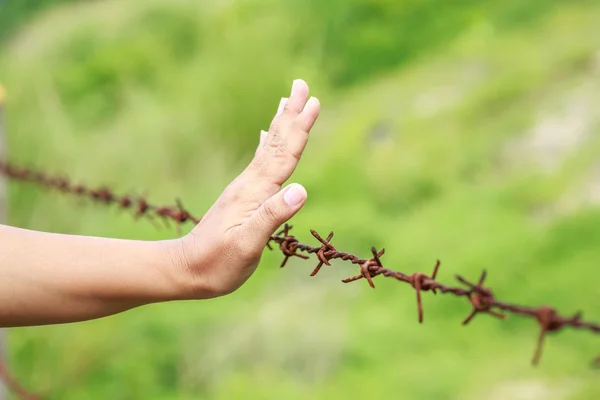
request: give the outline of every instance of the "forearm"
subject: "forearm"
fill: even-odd
[[[252,163],[232,182],[193,230],[181,239],[150,242],[55,234],[31,231],[0,225],[0,326],[38,325],[79,321],[111,315],[148,303],[181,299],[203,299],[226,295],[238,289],[255,271],[265,246],[274,232],[300,210],[307,198],[306,190],[300,184],[290,184],[283,190],[280,186],[291,177],[306,145],[310,131],[320,112],[320,103],[315,97],[308,98],[309,88],[303,80],[295,80],[289,98],[282,98],[277,112],[267,132],[263,132]]]
[[[33,231],[0,225],[0,326],[16,326],[49,324],[80,321],[115,314],[145,304],[175,299],[179,295],[168,265],[172,262],[167,246],[174,243],[163,241],[140,241],[57,234]]]

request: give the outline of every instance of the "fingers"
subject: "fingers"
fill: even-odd
[[[266,141],[266,140],[268,133],[267,131],[261,130],[259,145],[256,150],[255,152],[255,156],[257,155],[261,148],[263,148]],[[282,98],[279,104],[278,109],[275,116],[277,117],[283,114],[284,108],[287,104],[288,98]]]
[[[260,150],[260,149],[264,147],[267,140],[267,136],[269,132],[261,130],[260,133],[260,140],[256,149],[256,151],[254,154],[255,158]],[[283,108],[284,110],[286,103],[287,105],[288,98],[283,96],[279,102],[279,107],[277,107],[277,113],[275,113],[275,117],[278,117],[283,114]]]
[[[302,185],[294,183],[281,190],[264,202],[245,225],[245,229],[248,229],[248,237],[258,240],[262,249],[273,233],[283,224],[295,215],[305,203],[307,198],[307,193]]]
[[[261,151],[257,153],[251,165],[251,169],[258,179],[262,180],[270,190],[265,196],[271,196],[293,173],[306,146],[309,133],[317,119],[320,112],[320,103],[315,97],[308,100],[309,90],[308,86],[303,80],[299,79],[293,82],[290,98],[281,98],[278,110],[270,126],[268,135]]]
[[[316,97],[311,97],[308,101],[305,107],[298,117],[298,123],[300,128],[307,132],[311,130],[314,124],[320,113],[320,102]]]
[[[320,111],[320,104],[317,98],[311,97],[299,115],[295,119],[291,129],[290,135],[288,136],[286,145],[288,153],[288,169],[281,169],[285,174],[280,178],[283,179],[282,183],[289,178],[294,171],[299,161],[308,142],[309,133],[315,123]]]
[[[283,113],[286,114],[296,116],[303,110],[308,98],[309,88],[305,81],[297,79],[293,81],[291,92],[289,99],[285,105]]]
[[[306,104],[304,108],[300,114],[296,117],[296,121],[297,127],[304,131],[308,135],[320,113],[320,103],[318,99],[314,97],[311,97]],[[308,138],[307,136],[303,146],[305,146]]]
[[[288,98],[282,98],[279,105],[276,115],[276,117],[277,117],[283,114],[284,109],[288,102]]]

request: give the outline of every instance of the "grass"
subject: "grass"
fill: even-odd
[[[323,103],[323,113],[293,180],[306,185],[310,200],[292,223],[300,241],[311,242],[308,230],[335,231],[334,244],[341,249],[367,256],[370,246],[386,247],[385,265],[408,273],[430,271],[438,257],[442,262],[439,279],[450,284],[456,272],[474,280],[484,267],[499,299],[533,305],[550,303],[566,314],[582,308],[587,319],[600,320],[596,269],[599,211],[590,204],[560,213],[553,211],[566,195],[580,195],[598,153],[598,117],[589,112],[584,145],[560,153],[555,170],[543,171],[531,151],[516,157],[509,145],[525,143],[548,115],[563,115],[576,91],[585,89],[587,105],[597,102],[598,5],[592,2],[558,6],[527,25],[507,30],[477,25],[455,37],[448,45],[397,70],[338,90],[308,52],[296,58],[285,45],[294,35],[293,28],[277,17],[246,17],[252,9],[225,8],[204,12],[183,1],[173,5],[107,2],[64,9],[35,22],[3,49],[0,72],[9,94],[7,127],[9,159],[41,166],[95,184],[110,184],[123,191],[147,191],[153,201],[170,203],[177,194],[193,212],[205,211],[253,154],[260,128],[265,128],[293,77],[305,77]],[[359,282],[345,286],[338,281],[357,272],[340,261],[311,279],[312,263],[295,260],[280,271],[278,254],[266,252],[258,271],[243,288],[230,296],[205,302],[153,305],[108,318],[79,324],[11,330],[9,335],[12,368],[30,388],[48,389],[48,399],[135,398],[171,399],[294,398],[525,399],[528,392],[547,399],[591,399],[600,394],[600,381],[587,364],[597,352],[597,338],[587,333],[567,331],[549,336],[540,367],[529,366],[537,334],[535,322],[517,317],[501,322],[481,315],[467,328],[459,325],[470,309],[463,300],[425,295],[425,324],[418,325],[413,289],[378,278],[376,291]],[[150,224],[98,207],[74,207],[74,201],[11,183],[9,224],[57,232],[146,239],[172,237],[175,230],[157,230]],[[172,30],[177,43],[187,43],[187,52],[169,53]],[[166,14],[166,31],[159,30],[153,17]],[[53,38],[51,18],[62,21],[62,31]],[[110,31],[97,28],[110,19],[114,25]]]

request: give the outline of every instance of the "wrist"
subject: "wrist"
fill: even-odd
[[[163,273],[170,285],[172,296],[171,300],[182,300],[205,299],[220,296],[217,292],[211,289],[207,275],[203,272],[206,263],[202,260],[206,258],[201,253],[201,249],[197,248],[194,242],[194,236],[190,234],[177,239],[167,240],[162,242],[167,261]]]
[[[121,240],[111,241],[115,245],[111,249],[112,259],[104,262],[119,273],[110,274],[110,282],[106,281],[104,275],[89,276],[89,285],[77,285],[86,289],[79,296],[93,300],[98,299],[121,302],[135,306],[177,300],[179,295],[171,267],[171,255],[166,245],[166,241]],[[109,248],[108,244],[104,247]]]

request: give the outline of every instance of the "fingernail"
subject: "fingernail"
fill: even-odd
[[[282,98],[281,98],[276,115],[277,116],[278,116],[282,115],[284,108],[288,100],[288,98],[284,98],[286,97]]]
[[[305,105],[305,109],[313,106],[317,101],[317,99],[315,97],[311,96]]]
[[[295,206],[301,203],[306,197],[306,191],[302,185],[296,184],[291,184],[287,189],[283,197],[286,204],[290,206]]]
[[[294,80],[292,85],[291,92],[290,96],[293,96],[298,85],[298,81],[300,80],[297,79],[295,80]]]
[[[268,134],[268,132],[267,131],[261,130],[260,137],[259,146],[262,147],[264,146],[265,141]]]

